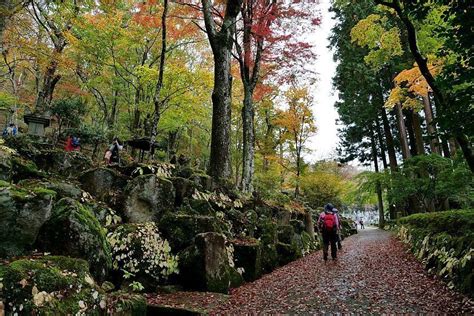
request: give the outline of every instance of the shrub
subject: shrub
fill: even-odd
[[[178,260],[177,256],[173,256],[168,241],[161,238],[155,223],[148,222],[143,224],[128,224],[119,226],[116,230],[108,234],[108,239],[112,247],[113,259],[113,268],[121,272],[124,279],[154,284],[166,279],[170,275],[178,272]]]
[[[430,271],[436,273],[441,277],[448,282],[449,287],[456,287],[460,290],[472,296],[474,291],[474,209],[464,210],[417,214],[402,218],[398,221],[400,226],[398,233],[399,238],[406,243],[410,244],[415,255],[425,266]]]

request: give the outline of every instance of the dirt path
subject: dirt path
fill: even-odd
[[[438,313],[458,314],[463,313],[474,314],[473,303],[445,286],[442,282],[428,275],[423,269],[422,265],[408,252],[404,246],[389,233],[376,229],[366,229],[349,238],[343,242],[343,250],[339,255],[338,261],[323,263],[321,250],[278,269],[256,281],[233,290],[229,299],[217,306],[210,314],[233,314],[288,313],[292,314],[323,313],[361,313],[365,314],[398,313]]]

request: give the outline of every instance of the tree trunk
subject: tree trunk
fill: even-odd
[[[404,159],[405,160],[411,157],[410,150],[408,143],[406,126],[405,123],[402,110],[401,105],[397,103],[395,106],[396,113],[399,131],[400,143],[401,148],[403,157]]]
[[[381,151],[381,156],[384,169],[387,169],[388,165],[387,166],[386,151],[386,146],[383,137],[379,120],[377,117],[376,123],[377,133]]]
[[[393,136],[385,108],[383,106],[382,111],[382,119],[384,132],[387,143],[387,149],[389,160],[390,168],[392,172],[396,172],[398,168],[398,166],[395,149]]]
[[[296,199],[299,196],[300,192],[300,180],[301,170],[300,172],[301,166],[301,154],[299,150],[297,152],[296,171],[296,178],[295,193],[294,195]]]
[[[436,154],[440,154],[439,141],[437,133],[436,123],[434,122],[434,118],[430,100],[428,95],[424,96],[423,95],[424,112],[426,121],[427,129],[430,141],[430,148],[431,152]]]
[[[201,0],[206,30],[213,54],[214,62],[214,86],[212,94],[213,111],[212,120],[211,150],[210,159],[209,174],[218,182],[224,181],[231,176],[230,154],[231,109],[231,96],[232,88],[231,65],[231,56],[236,19],[240,11],[242,0],[227,0],[226,12],[221,26],[219,31],[216,30],[217,26],[214,19],[212,11],[212,5],[210,0]]]
[[[243,162],[242,175],[241,188],[243,192],[251,192],[253,189],[252,183],[254,171],[254,146],[255,142],[254,127],[254,110],[252,96],[253,92],[248,88],[244,90],[244,102],[242,110],[243,132]]]
[[[443,154],[445,158],[450,158],[451,156],[450,148],[449,147],[448,142],[445,136],[444,135],[441,139]]]
[[[461,148],[463,152],[465,158],[472,172],[473,171],[474,173],[474,156],[471,142],[467,136],[463,134],[464,135],[458,135],[456,136],[456,140]]]
[[[379,216],[379,227],[382,228],[385,226],[384,209],[383,201],[382,190],[380,182],[376,182],[376,190],[378,202]],[[379,173],[378,159],[378,155],[377,150],[376,141],[373,129],[371,128],[370,130],[371,136],[372,158],[373,156],[374,168],[376,173]]]
[[[40,88],[37,97],[35,107],[35,111],[39,113],[43,113],[49,109],[53,96],[56,85],[62,76],[57,74],[56,73],[58,66],[58,61],[56,58],[56,54],[61,54],[63,49],[61,48],[59,49],[55,49],[53,55],[52,59],[49,64],[44,75],[42,86]]]
[[[416,149],[418,155],[424,155],[425,153],[422,130],[421,125],[420,116],[415,111],[411,111],[413,127],[415,139]]]
[[[164,75],[165,63],[167,48],[167,24],[168,4],[169,0],[164,0],[161,24],[162,39],[161,44],[160,57],[158,78],[153,98],[154,106],[154,111],[152,127],[150,141],[150,158],[153,159],[154,157],[154,149],[157,135],[158,131],[158,124],[160,119],[163,102],[161,98],[161,91],[163,87],[163,79]]]
[[[220,52],[214,55],[214,88],[212,94],[213,111],[212,122],[211,148],[210,161],[210,168],[209,173],[215,180],[220,181],[230,177],[231,173],[230,162],[230,145],[231,123],[231,88],[232,80],[230,72],[231,64],[231,51],[224,47]]]
[[[410,109],[406,110],[402,110],[403,113],[405,117],[405,122],[408,135],[408,137],[410,152],[411,156],[415,156],[418,154],[417,150],[415,132],[414,133],[413,111]]]

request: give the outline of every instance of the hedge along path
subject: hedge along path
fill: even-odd
[[[388,232],[376,229],[366,229],[343,241],[343,251],[339,253],[339,260],[335,262],[329,261],[325,264],[322,259],[321,250],[280,268],[256,281],[232,290],[230,298],[213,309],[210,314],[299,313],[361,313],[365,314],[400,313],[423,313],[474,314],[474,302],[466,297],[448,288],[441,280],[427,274],[421,263],[417,261],[404,245]]]

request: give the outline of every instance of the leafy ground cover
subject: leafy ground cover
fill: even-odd
[[[211,293],[204,294],[197,299],[195,295],[187,294],[189,300],[183,300],[183,295],[171,294],[148,295],[148,304],[163,304],[168,306],[189,307],[197,311],[213,314],[295,313],[373,313],[377,314],[388,313],[441,313],[456,314],[465,313],[470,314],[474,313],[474,302],[466,297],[450,289],[440,280],[426,273],[421,263],[391,233],[373,229],[369,229],[345,240],[343,252],[339,256],[339,261],[324,263],[320,251],[314,253],[280,268],[256,281],[232,290],[230,295],[225,299],[222,295],[216,300]]]

